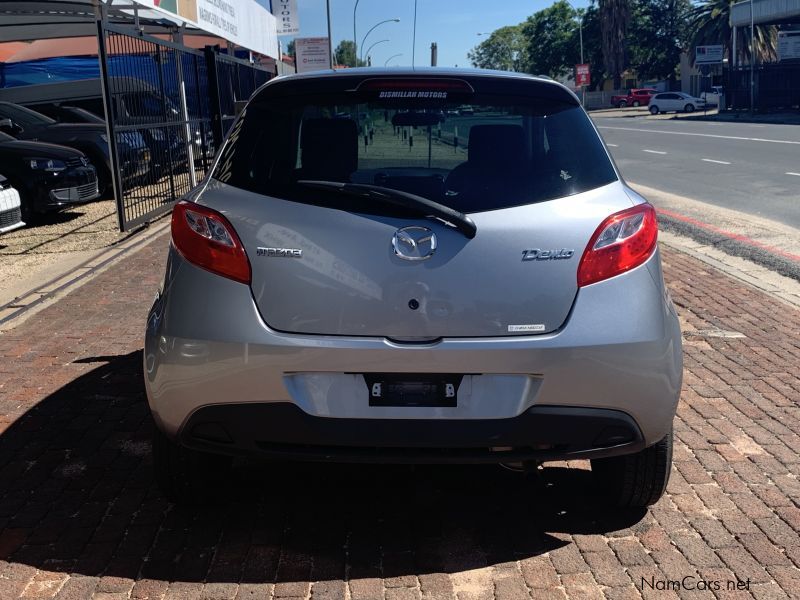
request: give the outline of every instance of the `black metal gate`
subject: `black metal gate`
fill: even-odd
[[[221,55],[216,47],[201,51],[98,21],[98,36],[105,110],[109,133],[109,142],[120,230],[128,231],[169,211],[174,203],[205,176],[215,153],[236,113],[236,102],[247,99],[257,87],[269,79],[272,73],[249,62]]]
[[[219,145],[235,119],[237,112],[236,103],[246,101],[255,90],[270,79],[274,75],[265,69],[255,68],[246,61],[225,55],[219,54],[219,47],[207,47],[205,51],[206,64],[209,65],[208,73],[210,98],[212,115],[212,127],[215,143]]]
[[[800,63],[778,63],[757,65],[751,72],[749,65],[725,70],[725,91],[728,108],[737,109],[750,109],[751,80],[753,84],[753,94],[754,110],[763,111],[786,109],[796,109],[800,104]]]

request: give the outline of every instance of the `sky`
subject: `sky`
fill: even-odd
[[[518,24],[535,12],[552,4],[552,0],[417,0],[416,65],[430,65],[430,44],[435,41],[438,46],[438,66],[470,67],[467,52],[485,39],[486,35],[478,35],[504,26]],[[400,18],[400,23],[384,23],[369,34],[363,49],[367,50],[373,43],[388,40],[375,45],[370,53],[373,65],[381,66],[391,58],[389,65],[408,66],[412,64],[414,0],[358,0],[356,25],[359,42],[372,26],[385,19]],[[300,20],[300,37],[327,36],[326,0],[297,0]],[[330,0],[334,49],[342,39],[353,40],[353,10],[356,0]],[[575,0],[571,3],[578,8],[588,5],[587,0]],[[283,35],[280,39],[284,47],[293,37]]]

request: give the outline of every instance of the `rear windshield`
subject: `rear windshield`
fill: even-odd
[[[344,195],[321,192],[297,183],[303,179],[368,184],[392,188],[419,195],[465,213],[485,211],[533,203],[584,192],[613,182],[618,179],[601,141],[584,112],[577,106],[556,100],[475,94],[450,100],[388,99],[357,97],[351,94],[294,96],[251,103],[234,126],[211,177],[228,184],[257,193],[295,201],[352,208],[345,205],[353,200]],[[385,212],[385,205],[375,205],[376,212]]]

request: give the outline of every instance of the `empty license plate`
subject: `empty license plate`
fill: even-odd
[[[457,394],[463,375],[457,374],[365,374],[364,377],[368,387],[369,401],[369,406],[424,407],[457,407]]]

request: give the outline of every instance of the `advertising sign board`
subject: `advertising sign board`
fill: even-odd
[[[298,73],[327,69],[331,68],[331,62],[329,41],[327,37],[315,37],[311,38],[295,38],[295,44],[296,64]]]
[[[277,33],[277,25],[275,17],[263,6],[255,0],[135,0],[137,4],[162,12],[173,18],[177,17],[188,24],[255,52],[275,58],[278,54]]]
[[[273,13],[277,21],[277,32],[279,36],[284,35],[295,35],[300,32],[299,17],[297,6],[297,0],[272,0],[272,5]]]
[[[778,31],[778,57],[779,61],[798,59],[800,59],[800,30],[796,30],[792,31]]]
[[[576,86],[581,87],[590,85],[590,64],[575,64],[575,78]]]
[[[696,46],[695,65],[722,63],[724,54],[724,47],[721,45],[706,45],[704,46]]]

